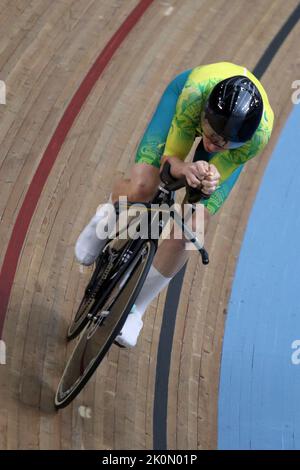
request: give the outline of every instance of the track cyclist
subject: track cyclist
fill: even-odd
[[[78,261],[86,266],[93,263],[106,243],[105,239],[99,239],[96,232],[96,227],[108,225],[112,213],[107,209],[122,196],[126,196],[130,202],[146,202],[152,199],[160,183],[160,169],[166,160],[171,164],[171,175],[175,178],[185,177],[191,187],[198,188],[209,197],[205,199],[200,199],[199,203],[204,205],[204,220],[206,229],[210,217],[216,213],[225,201],[237,180],[245,163],[262,152],[270,139],[274,117],[266,92],[258,79],[245,67],[226,62],[222,62],[197,67],[179,74],[168,85],[146,130],[138,148],[135,161],[130,173],[130,178],[116,181],[108,202],[98,208],[96,213],[81,233],[76,243],[75,254]],[[116,341],[120,346],[135,347],[143,323],[142,318],[149,304],[171,280],[187,261],[190,251],[186,249],[186,240],[174,238],[164,239],[160,245],[144,285]],[[184,162],[197,136],[202,138],[195,152],[193,162]]]

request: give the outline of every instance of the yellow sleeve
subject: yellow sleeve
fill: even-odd
[[[168,156],[175,156],[184,160],[188,154],[192,146],[196,136],[196,130],[200,120],[202,105],[202,97],[200,92],[187,85],[183,90],[179,98],[176,107],[176,111],[167,138],[164,154]]]

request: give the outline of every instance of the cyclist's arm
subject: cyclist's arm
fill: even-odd
[[[190,86],[186,86],[183,90],[176,104],[176,109],[167,138],[163,156],[176,157],[181,160],[185,159],[190,151],[196,136],[196,130],[200,120],[202,105],[202,96],[200,91],[195,89]]]
[[[204,161],[199,161],[194,163],[190,162],[185,163],[177,157],[172,157],[164,156],[161,168],[162,169],[164,162],[167,161],[170,163],[171,169],[171,175],[176,179],[180,179],[185,177],[188,184],[191,188],[196,188],[200,186],[203,180],[209,173],[209,164]]]
[[[161,162],[161,168],[166,160],[170,162],[172,175],[176,178],[180,178],[185,176],[185,166],[188,165],[184,161],[190,151],[196,136],[196,131],[200,118],[200,107],[201,95],[200,95],[189,88],[182,92],[177,102],[176,109],[167,138],[163,156]]]
[[[183,177],[184,173],[183,169],[185,165],[185,162],[181,159],[176,156],[171,156],[163,155],[162,159],[161,160],[161,169],[166,161],[170,163],[171,167],[171,173],[174,178],[179,179]]]

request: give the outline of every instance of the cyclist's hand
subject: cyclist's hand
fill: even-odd
[[[200,190],[203,181],[205,177],[207,177],[209,173],[209,165],[207,162],[203,161],[199,161],[197,162],[189,163],[185,163],[183,170],[183,173],[186,179],[189,186],[193,188],[199,188]]]
[[[216,190],[219,183],[220,177],[220,175],[216,167],[212,164],[211,165],[210,163],[208,172],[204,179],[202,181],[202,187],[201,189],[205,194],[210,195]]]

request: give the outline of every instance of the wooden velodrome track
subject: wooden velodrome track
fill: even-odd
[[[53,404],[54,393],[72,345],[66,345],[65,332],[90,272],[88,268],[83,269],[74,261],[73,248],[78,234],[99,203],[107,200],[114,178],[126,172],[133,163],[137,145],[165,86],[177,73],[200,64],[228,60],[253,68],[283,24],[298,4],[298,0],[154,0],[117,51],[89,95],[68,134],[45,184],[26,236],[14,281],[6,314],[3,335],[7,350],[6,365],[0,365],[0,449],[153,449],[153,410],[159,338],[166,292],[153,302],[146,315],[144,328],[137,347],[131,351],[112,347],[106,359],[85,389],[70,406],[56,413]],[[7,103],[0,106],[0,238],[0,261],[2,265],[16,219],[36,170],[67,107],[100,52],[137,4],[139,0],[0,0],[0,78],[7,86]],[[299,23],[287,37],[262,78],[276,116],[276,123],[271,143],[264,154],[248,163],[232,195],[218,215],[213,218],[206,241],[211,260],[210,266],[204,269],[197,254],[190,261],[185,275],[176,322],[169,376],[167,436],[168,449],[208,449],[217,447],[217,406],[220,359],[227,305],[236,263],[249,213],[267,161],[291,106],[292,81],[300,78]]]

